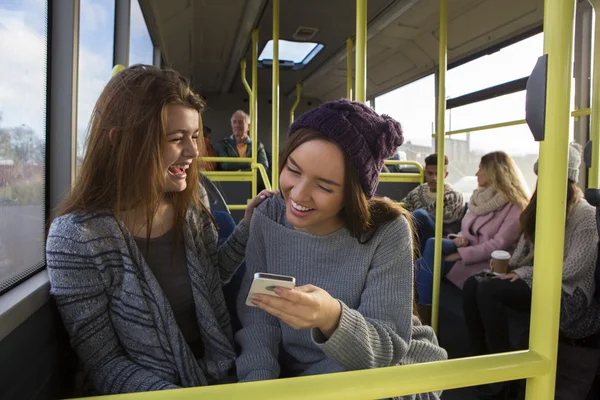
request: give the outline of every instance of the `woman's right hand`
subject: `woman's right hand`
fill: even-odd
[[[453,240],[454,243],[456,247],[461,248],[459,247],[464,247],[468,246],[468,241],[462,236],[456,236]]]

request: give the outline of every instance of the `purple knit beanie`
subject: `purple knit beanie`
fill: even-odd
[[[383,167],[384,161],[393,155],[397,149],[404,141],[401,124],[387,115],[379,115],[372,109],[362,103],[343,99],[341,100],[324,103],[300,116],[291,126],[289,130],[289,137],[300,129],[305,128],[317,130],[339,145],[348,155],[358,173],[361,185],[367,197],[372,198],[376,192],[379,181],[379,174]]]

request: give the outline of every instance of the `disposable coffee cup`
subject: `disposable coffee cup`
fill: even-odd
[[[498,250],[493,252],[492,252],[491,256],[492,260],[492,272],[496,273],[505,274],[508,272],[508,263],[511,256],[507,251]]]

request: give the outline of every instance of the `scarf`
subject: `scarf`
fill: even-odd
[[[505,206],[508,202],[504,195],[498,192],[494,189],[490,187],[478,187],[473,193],[469,201],[468,207],[470,211],[479,216],[484,215],[497,210]]]

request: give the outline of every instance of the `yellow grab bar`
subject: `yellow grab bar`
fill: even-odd
[[[350,400],[379,399],[475,385],[490,382],[506,381],[541,375],[550,372],[550,362],[534,352],[528,351],[520,351],[486,356],[457,359],[437,362],[407,365],[348,372],[252,382],[169,390],[167,398],[175,400],[190,400],[200,398],[204,400],[231,399],[258,400],[278,400],[284,398],[288,400]],[[110,396],[112,400],[156,400],[165,398],[164,390],[144,393],[131,393]],[[99,400],[104,397],[89,397],[84,400]]]
[[[202,160],[208,162],[214,162],[235,163],[251,163],[253,162],[253,158],[243,157],[245,158],[229,157],[202,157]]]
[[[437,132],[445,132],[446,110],[446,84],[447,62],[447,0],[440,0],[439,54],[438,89],[438,107]],[[443,223],[437,223],[435,226],[434,263],[431,314],[431,325],[435,332],[438,333],[439,298],[441,275],[441,270]],[[436,221],[443,222],[445,166],[443,162],[438,162],[437,167],[436,212]],[[445,135],[440,135],[437,138],[437,147],[438,159],[443,160],[445,156]]]
[[[295,102],[294,102],[290,111],[290,125],[293,124],[295,117],[295,111],[300,102],[301,96],[302,85],[301,83],[297,83],[296,88],[296,97]]]
[[[355,100],[364,103],[366,102],[366,87],[367,79],[366,75],[367,61],[367,36],[367,0],[356,0],[356,35],[355,66],[356,70],[355,75]]]
[[[266,170],[262,164],[258,163],[253,163],[252,166],[253,170],[257,169],[261,176],[266,190],[272,190],[272,186],[269,180]]]
[[[347,68],[346,97],[348,100],[352,100],[353,90],[353,60],[352,56],[354,44],[352,38],[346,38],[347,62]]]

